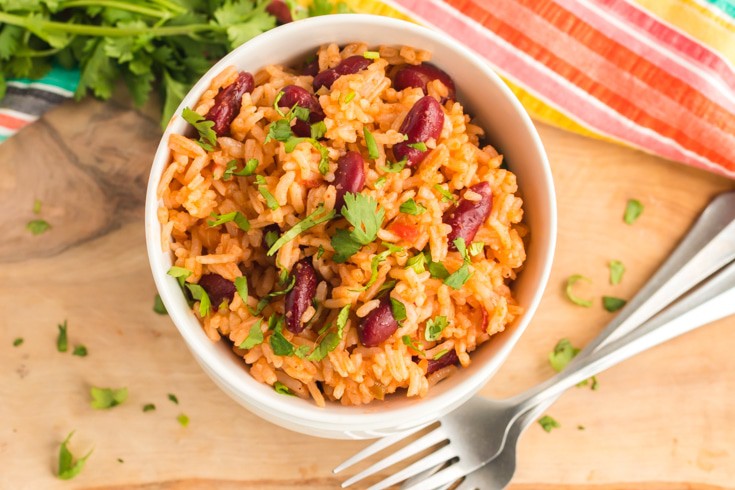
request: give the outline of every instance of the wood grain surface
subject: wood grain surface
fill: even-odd
[[[0,489],[108,488],[125,489],[337,489],[339,481],[329,470],[367,443],[323,440],[289,432],[259,419],[222,394],[195,363],[168,317],[151,311],[155,292],[145,253],[143,219],[144,192],[150,163],[160,134],[155,110],[135,110],[120,102],[85,101],[60,107],[0,146],[0,380]],[[600,390],[573,389],[548,411],[562,426],[548,434],[535,425],[521,439],[514,490],[735,489],[735,318],[706,327],[643,354],[599,376]],[[483,390],[484,396],[512,395],[552,375],[546,356],[560,337],[568,337],[579,347],[593,337],[611,317],[600,305],[601,294],[630,297],[654,271],[714,194],[735,188],[735,183],[631,150],[538,125],[553,167],[559,202],[559,244],[550,284],[534,321],[498,375]],[[82,473],[70,482],[54,478],[59,444],[71,430],[76,430],[70,446],[75,455],[95,448]],[[122,405],[103,412],[89,408],[89,386],[129,387],[130,398]],[[560,292],[566,276],[581,272],[594,281],[580,293],[596,297],[594,307],[587,309],[570,304]],[[43,201],[41,216],[53,227],[43,235],[33,236],[24,228],[31,219],[34,198]],[[626,199],[637,198],[645,204],[645,213],[633,227],[621,222]],[[621,259],[628,269],[621,285],[609,286],[607,264],[610,259]],[[67,319],[71,352],[56,351],[57,324]],[[90,352],[86,358],[71,356],[72,347],[83,343]],[[175,419],[182,412],[190,417],[190,425],[183,428]],[[155,403],[156,411],[142,413],[145,403]],[[166,399],[169,392],[178,395],[178,406]],[[16,337],[24,337],[23,345],[12,347]]]

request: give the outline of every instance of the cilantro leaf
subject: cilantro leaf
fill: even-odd
[[[372,197],[357,193],[348,193],[344,194],[344,200],[345,204],[341,211],[343,216],[355,229],[350,233],[354,239],[362,245],[366,245],[375,240],[384,219],[385,212]]]
[[[207,223],[210,227],[218,226],[228,222],[233,222],[243,231],[249,231],[250,227],[250,223],[244,215],[238,211],[222,214],[211,213],[211,217],[215,220],[208,220]]]
[[[167,274],[177,279],[179,283],[182,288],[184,287],[185,281],[193,272],[188,269],[176,266],[172,266],[167,272]]]
[[[350,305],[345,305],[340,311],[336,322],[337,332],[329,332],[320,343],[316,346],[314,350],[306,359],[310,361],[320,361],[326,357],[328,353],[334,350],[339,344],[343,336],[344,328],[346,325],[348,318],[350,309]]]
[[[288,387],[287,387],[282,383],[278,381],[276,381],[273,386],[275,391],[280,394],[285,395],[291,396],[295,396]]]
[[[64,323],[58,325],[57,348],[57,352],[65,352],[68,350],[67,325],[67,320],[64,320]]]
[[[309,229],[333,218],[336,214],[334,210],[331,211],[319,217],[316,216],[323,213],[323,205],[318,205],[314,212],[313,212],[301,221],[296,224],[290,229],[283,233],[279,239],[271,246],[267,253],[268,256],[272,256],[286,243],[292,240],[301,233]]]
[[[389,163],[387,166],[382,168],[382,170],[388,173],[398,173],[402,171],[405,167],[407,163],[407,159],[405,158],[397,162],[393,163]]]
[[[72,355],[82,357],[86,357],[88,353],[86,346],[82,345],[76,345],[72,353]]]
[[[627,302],[626,300],[620,298],[608,296],[603,296],[603,308],[609,312],[613,312],[617,311],[625,306]]]
[[[574,357],[579,353],[580,349],[574,347],[568,339],[563,338],[558,341],[553,350],[549,355],[549,362],[552,368],[557,372],[561,372]]]
[[[402,325],[402,323],[407,317],[406,309],[404,304],[401,301],[391,297],[390,300],[391,305],[391,309],[394,319],[399,323],[397,324]]]
[[[375,190],[376,189],[381,189],[385,184],[387,180],[385,176],[380,176],[374,183]]]
[[[251,327],[247,337],[238,347],[241,349],[251,349],[257,345],[261,344],[264,339],[263,333],[261,329],[262,322],[262,318],[259,318]]]
[[[428,210],[420,204],[416,203],[414,199],[410,198],[399,206],[399,211],[411,215],[420,215],[426,212]]]
[[[217,143],[216,138],[217,136],[213,129],[214,123],[215,122],[207,120],[201,115],[187,107],[185,107],[182,113],[183,119],[193,126],[199,134],[198,144],[207,151],[213,151]]]
[[[67,446],[75,431],[72,431],[61,444],[59,451],[59,456],[58,471],[57,475],[60,480],[70,480],[77,476],[82,470],[87,460],[92,453],[92,449],[84,456],[75,461],[74,462],[74,457]]]
[[[49,223],[42,219],[35,219],[37,220],[32,220],[27,223],[26,228],[34,235],[39,235],[49,230],[51,226]]]
[[[432,187],[440,193],[442,202],[450,202],[454,204],[457,204],[457,199],[452,193],[445,189],[439,184],[436,184]]]
[[[326,133],[327,129],[326,125],[324,121],[320,121],[316,123],[310,125],[310,135],[312,139],[318,140],[324,137],[325,133]]]
[[[624,265],[621,261],[617,260],[612,260],[609,262],[610,276],[610,285],[616,285],[620,283],[626,270]]]
[[[629,199],[626,204],[624,215],[624,222],[629,225],[631,225],[639,218],[642,213],[644,209],[643,205],[639,200],[635,199]]]
[[[266,138],[264,142],[267,143],[273,140],[284,142],[289,140],[289,138],[293,137],[293,133],[291,129],[290,122],[288,119],[280,119],[270,124],[268,132]]]
[[[363,57],[367,59],[379,59],[380,57],[379,53],[375,51],[367,51],[363,52]]]
[[[249,176],[253,174],[256,170],[259,164],[258,160],[254,158],[250,158],[252,159],[248,159],[243,169],[240,171],[233,172],[233,175],[240,176]]]
[[[185,284],[191,293],[193,298],[200,301],[199,313],[202,318],[208,315],[210,310],[211,304],[210,298],[204,288],[197,284]]]
[[[538,420],[538,422],[545,432],[551,432],[553,429],[561,427],[559,423],[554,419],[548,415],[546,415]]]
[[[433,262],[429,257],[428,262],[428,267],[431,277],[443,280],[447,279],[450,275],[448,271],[444,265],[438,262]]]
[[[177,405],[179,404],[179,401],[176,395],[175,394],[169,393],[167,396],[168,399],[173,403]]]
[[[330,242],[335,251],[335,255],[333,257],[333,261],[337,263],[343,263],[358,251],[359,251],[362,245],[358,241],[353,238],[351,233],[343,229],[337,229]]]
[[[432,358],[433,360],[437,360],[441,358],[449,352],[447,349],[442,349],[442,350],[436,353]]]
[[[482,253],[484,249],[484,242],[472,242],[470,245],[469,250],[469,254],[472,256],[476,256]]]
[[[350,102],[356,97],[356,92],[354,91],[349,92],[343,101],[344,104],[348,104]]]
[[[424,333],[426,341],[435,341],[440,338],[442,332],[448,325],[448,321],[446,316],[438,316],[428,320],[426,324]]]
[[[419,252],[419,253],[408,259],[406,263],[406,269],[410,268],[417,274],[423,273],[426,269],[425,267],[427,262],[425,256],[423,252]]]
[[[363,128],[363,133],[366,145],[370,158],[374,160],[380,157],[379,152],[376,141],[374,137],[370,131],[369,131],[365,125]]]
[[[426,357],[426,354],[424,350],[418,346],[414,342],[409,335],[403,335],[402,338],[402,342],[407,346],[420,354],[421,356]]]
[[[235,279],[234,284],[237,292],[244,304],[247,304],[248,298],[248,287],[247,278],[244,276],[240,276]]]
[[[444,283],[448,286],[456,290],[460,289],[472,276],[473,272],[469,270],[470,258],[463,238],[457,238],[454,242],[458,252],[459,252],[463,259],[463,264],[459,269],[444,279]]]
[[[142,411],[145,412],[154,411],[156,408],[155,404],[149,403],[147,404],[146,404],[142,407]]]
[[[108,409],[121,404],[128,398],[128,389],[126,388],[115,389],[107,388],[99,388],[94,386],[90,388],[91,402],[91,407],[95,409]]]
[[[288,356],[292,355],[294,351],[294,345],[285,338],[282,333],[282,322],[279,322],[270,338],[269,344],[273,350],[274,354],[281,356]]]
[[[425,143],[423,142],[418,142],[414,143],[411,143],[407,145],[409,147],[415,149],[419,151],[426,151],[427,147]]]
[[[177,416],[177,420],[182,427],[186,427],[188,426],[190,421],[189,417],[186,414],[182,413]]]
[[[154,301],[153,311],[158,314],[162,315],[166,315],[167,311],[165,306],[159,294],[156,294]]]
[[[13,344],[14,347],[17,347],[23,344],[24,340],[22,337],[19,337],[14,339]]]
[[[280,206],[278,202],[270,191],[267,187],[267,182],[263,176],[257,174],[256,179],[257,188],[260,194],[262,195],[266,202],[267,207],[272,210],[277,210]]]
[[[34,214],[40,214],[42,206],[42,202],[38,199],[36,199],[35,198],[34,203],[32,210]]]
[[[580,306],[587,307],[592,307],[592,301],[581,298],[576,295],[573,290],[574,285],[581,280],[590,283],[591,281],[590,279],[584,276],[578,274],[574,274],[568,278],[565,289],[565,293],[568,299],[575,304]]]

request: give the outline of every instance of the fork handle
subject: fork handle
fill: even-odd
[[[733,262],[691,293],[628,335],[613,342],[574,364],[552,378],[525,393],[507,400],[509,404],[516,405],[514,420],[520,415],[549,398],[558,396],[567,389],[637,354],[705,324],[715,321],[735,313],[735,262]]]

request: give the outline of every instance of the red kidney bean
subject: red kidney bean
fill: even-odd
[[[448,94],[447,98],[452,100],[455,99],[455,85],[451,77],[444,71],[432,64],[428,63],[422,63],[419,65],[405,65],[394,74],[394,88],[399,91],[403,90],[408,87],[414,87],[421,88],[426,95],[427,93],[427,86],[428,82],[438,79],[448,88]]]
[[[439,370],[450,365],[457,364],[459,360],[455,350],[452,349],[440,358],[435,360],[431,359],[428,360],[427,375]]]
[[[215,103],[205,116],[206,119],[214,122],[213,129],[218,136],[225,136],[229,134],[230,130],[230,125],[239,112],[241,105],[242,96],[246,93],[252,91],[254,84],[253,76],[247,72],[240,72],[236,80],[231,84],[221,89],[215,97]]]
[[[311,133],[310,125],[323,120],[325,116],[321,107],[315,96],[304,89],[295,85],[290,85],[285,87],[280,91],[283,93],[278,103],[279,107],[290,108],[296,104],[309,110],[309,122],[300,120],[296,120],[292,129],[295,134],[300,137],[309,137]]]
[[[362,156],[359,152],[353,151],[349,151],[338,160],[334,183],[336,190],[335,210],[340,211],[344,204],[344,196],[346,192],[354,193],[358,193],[363,189],[365,182],[365,176],[364,161]]]
[[[398,324],[393,315],[390,298],[387,294],[380,302],[379,306],[368,313],[362,320],[358,326],[358,335],[362,344],[367,347],[375,347],[389,338],[398,328]]]
[[[281,0],[272,0],[268,6],[266,7],[266,11],[270,14],[274,16],[279,24],[285,24],[289,23],[293,21],[292,15],[290,10],[285,2]]]
[[[472,201],[462,198],[455,207],[450,209],[444,217],[443,222],[453,227],[448,236],[448,246],[449,250],[457,251],[456,247],[453,242],[458,238],[463,238],[467,246],[473,240],[479,228],[484,222],[490,214],[492,207],[492,192],[490,186],[487,182],[481,182],[468,188],[482,197],[479,201]]]
[[[409,146],[414,143],[425,142],[432,138],[439,139],[444,122],[444,113],[440,104],[432,96],[425,96],[416,102],[407,115],[401,126],[400,131],[407,136],[407,140],[393,145],[394,156],[398,161],[406,159],[406,166],[410,168],[419,164],[428,154],[428,150],[423,151]]]
[[[295,277],[294,287],[286,294],[285,301],[285,309],[286,325],[287,329],[293,333],[299,333],[304,330],[305,326],[301,319],[304,313],[311,305],[316,292],[317,282],[316,272],[311,263],[311,257],[300,260],[296,263],[292,272]]]
[[[355,55],[342,60],[336,67],[322,71],[316,75],[313,82],[314,90],[316,91],[323,86],[326,86],[329,90],[333,83],[341,76],[356,73],[368,67],[373,61],[360,55]]]
[[[301,69],[301,75],[308,75],[314,77],[319,73],[319,68],[318,57],[315,57],[313,60],[305,62]]]
[[[216,311],[223,300],[232,301],[236,290],[234,283],[215,273],[201,275],[198,285],[199,285],[204,289],[209,297],[212,307]]]

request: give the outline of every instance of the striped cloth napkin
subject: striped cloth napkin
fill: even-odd
[[[355,12],[392,16],[424,24],[447,33],[483,57],[503,77],[534,119],[588,136],[613,141],[735,179],[735,0],[346,0]],[[37,81],[10,81],[8,95],[0,106],[0,140],[34,120],[60,97],[68,97],[73,89],[73,74],[60,75],[56,69],[48,77]]]

